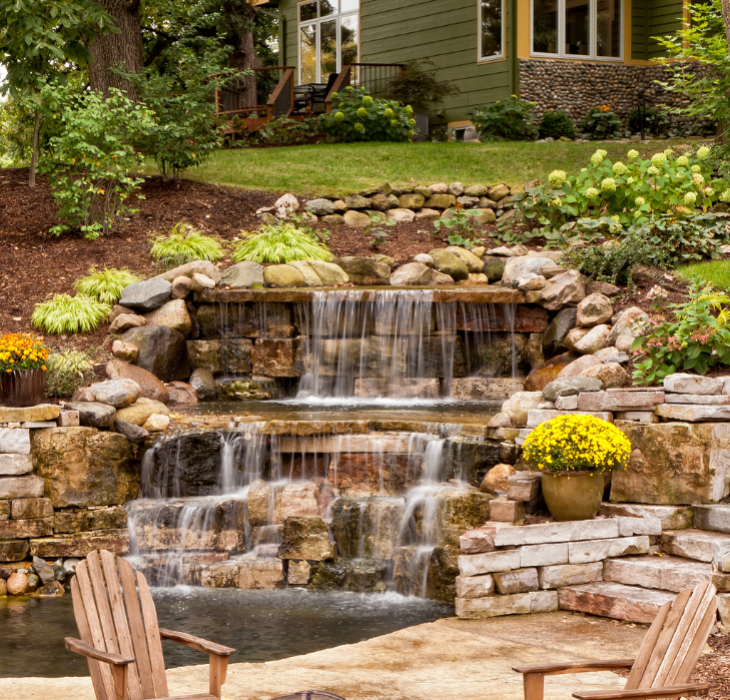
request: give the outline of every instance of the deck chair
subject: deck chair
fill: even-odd
[[[689,679],[716,620],[717,601],[715,586],[704,582],[694,588],[681,591],[674,600],[662,606],[641,645],[635,659],[608,661],[548,664],[514,667],[514,671],[523,674],[525,700],[543,700],[545,676],[632,668],[623,691],[589,691],[573,693],[573,697],[579,700],[623,700],[708,695],[708,683],[690,683]]]
[[[81,639],[65,638],[66,649],[86,656],[97,700],[144,700],[169,698],[161,640],[168,639],[208,654],[210,664],[209,693],[175,698],[175,700],[214,700],[221,697],[221,687],[225,680],[229,657],[236,649],[209,642],[189,634],[159,628],[154,603],[144,576],[139,572],[135,572],[129,562],[106,551],[93,551],[76,568],[76,575],[71,584],[74,613]]]

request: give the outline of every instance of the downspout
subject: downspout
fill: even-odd
[[[518,30],[518,21],[517,4],[519,0],[510,0],[508,9],[510,22],[510,38],[509,45],[511,70],[510,71],[510,94],[515,95],[519,95],[519,64],[517,44]]]

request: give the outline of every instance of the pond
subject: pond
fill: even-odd
[[[238,649],[231,662],[264,662],[308,653],[345,644],[355,643],[411,626],[453,615],[453,607],[432,601],[393,594],[371,595],[342,592],[315,593],[300,589],[281,591],[243,591],[235,589],[209,589],[178,587],[152,590],[161,627],[193,634]],[[70,594],[57,599],[17,598],[0,598],[0,628],[3,637],[0,658],[0,677],[21,677],[31,675],[43,677],[84,676],[89,672],[84,658],[65,650],[63,637],[78,637]],[[206,655],[170,642],[163,642],[163,650],[167,668],[207,663]]]

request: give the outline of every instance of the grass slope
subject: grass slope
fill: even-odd
[[[683,141],[662,141],[621,143],[609,142],[552,142],[548,143],[514,142],[476,144],[446,143],[393,144],[389,143],[332,144],[268,148],[231,149],[218,151],[207,163],[184,172],[186,178],[223,185],[275,192],[291,192],[302,195],[323,194],[347,194],[386,182],[400,183],[415,182],[426,184],[460,181],[466,184],[491,184],[503,181],[511,185],[520,184],[535,178],[544,180],[553,168],[574,172],[585,166],[592,153],[598,148],[604,148],[612,160],[625,159],[629,149],[635,148],[645,155],[652,154]],[[146,172],[154,172],[154,166],[148,166]]]
[[[708,262],[702,262],[678,268],[674,271],[678,276],[690,283],[702,286],[709,284],[718,289],[725,291],[730,291],[730,260],[716,260]]]

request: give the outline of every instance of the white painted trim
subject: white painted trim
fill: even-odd
[[[501,27],[501,50],[500,54],[484,57],[482,54],[482,20],[481,13],[482,9],[481,0],[477,0],[477,31],[478,35],[477,56],[477,62],[481,63],[498,60],[504,60],[506,53],[505,49],[507,40],[506,31],[507,18],[506,13],[506,0],[501,0],[501,14],[502,18]],[[513,20],[516,21],[516,16]]]

